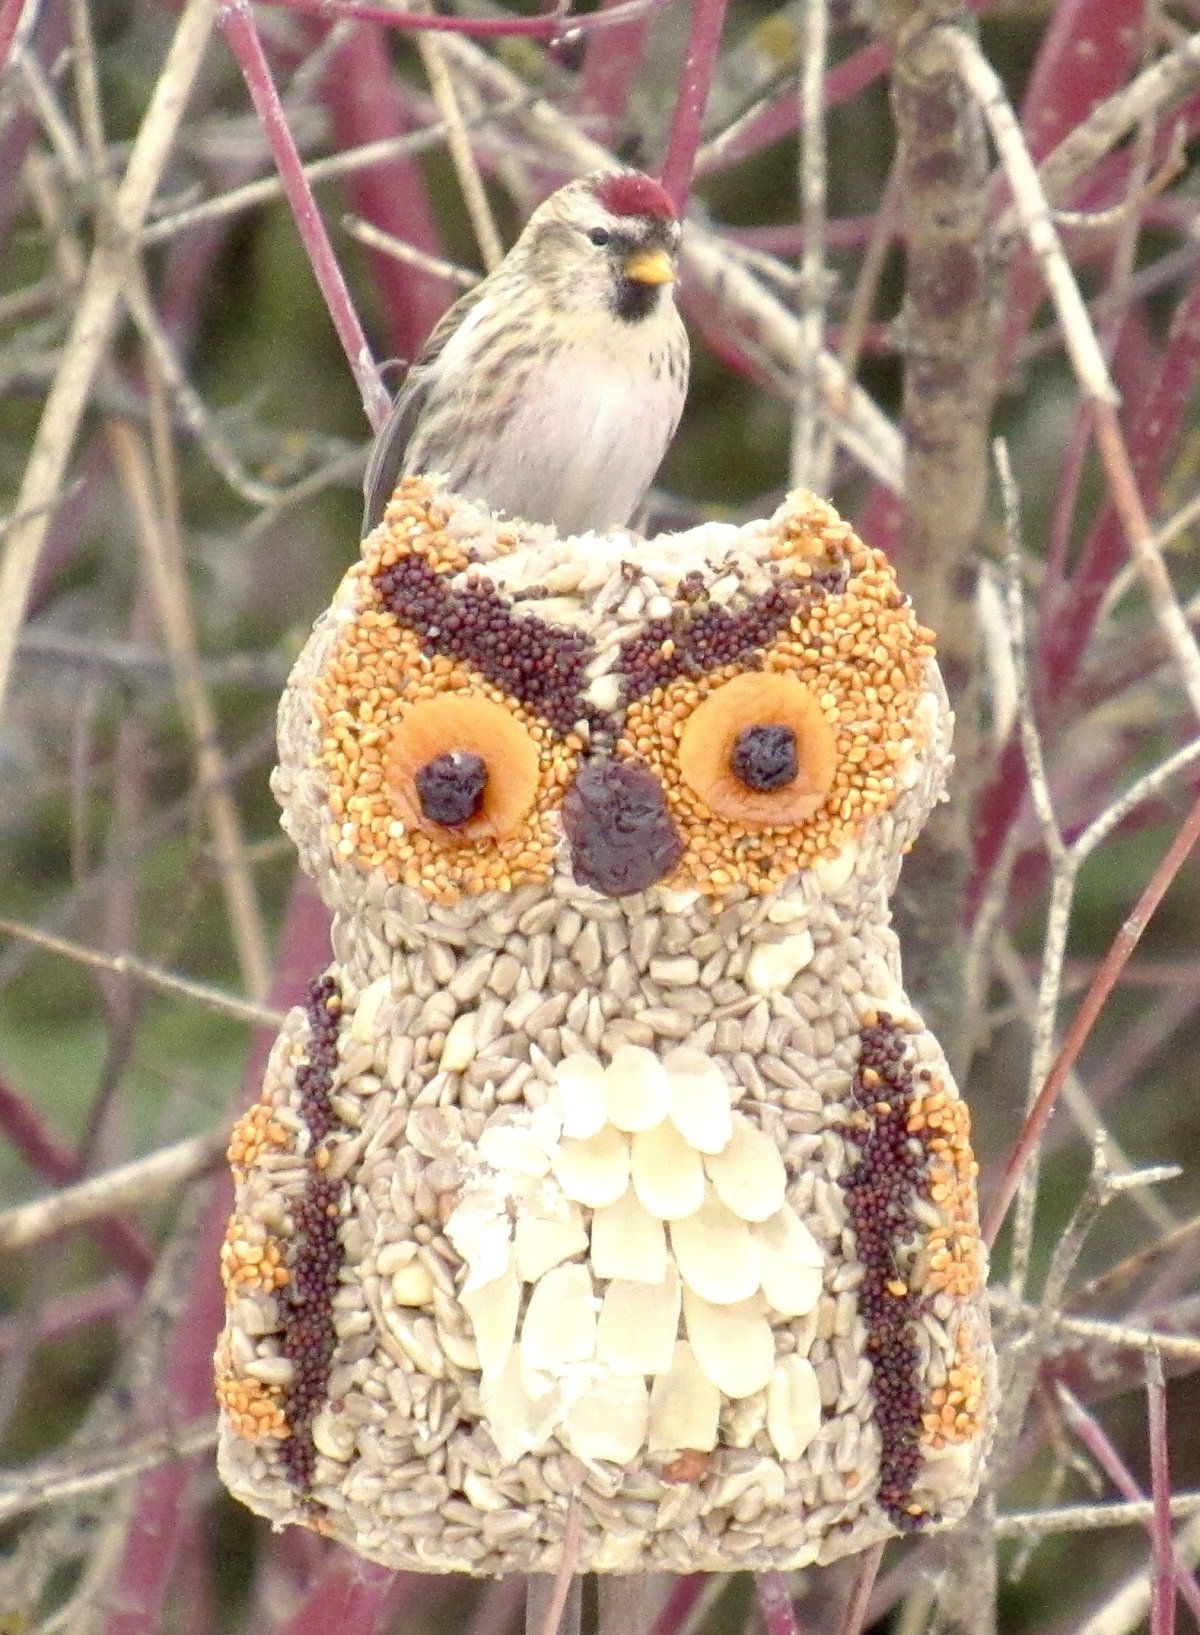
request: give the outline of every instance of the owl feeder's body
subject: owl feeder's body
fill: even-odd
[[[771,521],[740,529],[715,525],[649,544],[622,534],[579,542],[495,519],[416,481],[403,486],[302,653],[281,707],[278,794],[302,859],[334,911],[334,963],[282,1029],[259,1103],[240,1121],[231,1150],[238,1190],[224,1257],[229,1315],[218,1358],[222,1474],[236,1495],[274,1520],[318,1527],[375,1561],[420,1571],[553,1571],[572,1506],[580,1523],[578,1570],[783,1568],[833,1560],[893,1533],[960,1517],[972,1500],[991,1426],[993,1385],[967,1116],[937,1044],[906,1001],[887,906],[903,856],[944,784],[951,721],[930,649],[884,560],[811,496],[793,496]],[[465,753],[487,766],[487,793],[455,827],[430,819],[413,778],[438,755],[455,775]],[[793,734],[790,788],[747,766],[755,707]],[[731,742],[755,791],[725,776]],[[652,773],[627,788],[612,766]]]

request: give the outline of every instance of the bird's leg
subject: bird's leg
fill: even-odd
[[[579,1557],[580,1519],[578,1500],[573,1498],[568,1507],[558,1568],[553,1575],[530,1575],[527,1581],[526,1635],[580,1635],[582,1606],[582,1576],[575,1572]]]
[[[526,1635],[580,1635],[581,1625],[583,1575],[574,1575],[567,1578],[538,1574],[527,1578]]]

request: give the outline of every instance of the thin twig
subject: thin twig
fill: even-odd
[[[1101,1425],[1061,1380],[1056,1382],[1056,1392],[1059,1405],[1070,1428],[1128,1501],[1141,1501],[1144,1496],[1135,1478]],[[1173,1568],[1180,1591],[1186,1599],[1196,1621],[1200,1627],[1200,1587],[1180,1559],[1174,1557]],[[1154,1534],[1155,1517],[1151,1516],[1146,1524],[1148,1533]],[[1171,1538],[1168,1518],[1167,1537]],[[1158,1354],[1152,1350],[1147,1358]]]
[[[987,121],[1013,194],[1020,224],[1039,263],[1063,328],[1064,340],[1080,382],[1089,397],[1100,403],[1116,404],[1119,400],[1095,337],[1086,308],[1055,228],[1052,213],[1022,132],[999,78],[983,54],[977,41],[963,31],[954,30],[948,35],[963,77],[977,99]]]
[[[883,1542],[871,1547],[861,1555],[848,1600],[838,1627],[837,1635],[861,1635],[866,1623],[873,1589],[885,1547]]]
[[[1143,1353],[1154,1345],[1165,1359],[1194,1371],[1200,1360],[1200,1339],[1188,1333],[1171,1332],[1163,1328],[1149,1329],[1118,1321],[1058,1314],[1053,1323],[1054,1352],[1083,1348],[1092,1353],[1113,1351]],[[989,1288],[989,1300],[993,1311],[1006,1317],[1009,1321],[1020,1320],[1028,1331],[1037,1316],[1037,1309],[1026,1302],[1013,1300],[1003,1288]],[[1190,1320],[1185,1312],[1179,1323],[1184,1324]]]
[[[227,1124],[200,1135],[191,1137],[59,1191],[46,1198],[0,1213],[0,1249],[9,1251],[23,1248],[98,1218],[143,1205],[166,1194],[215,1166],[230,1139]]]
[[[1153,1543],[1154,1573],[1151,1596],[1151,1635],[1175,1635],[1175,1568],[1170,1510],[1171,1488],[1168,1450],[1166,1389],[1161,1356],[1154,1347],[1147,1352],[1146,1367],[1151,1479],[1154,1513],[1151,1529]]]
[[[10,50],[23,16],[27,12],[35,17],[40,8],[35,0],[4,0],[0,7],[0,67],[7,67],[10,57]]]
[[[1071,1505],[1032,1511],[1003,1513],[996,1517],[996,1535],[1001,1538],[1019,1538],[1068,1532],[1091,1531],[1113,1527],[1144,1526],[1154,1518],[1156,1502],[1151,1499],[1131,1502],[1111,1502],[1095,1505]],[[1200,1514],[1200,1492],[1172,1494],[1168,1503],[1171,1517],[1190,1517]]]
[[[251,475],[229,439],[223,432],[184,370],[156,310],[142,267],[133,268],[124,293],[126,305],[156,372],[169,392],[179,418],[193,435],[215,469],[238,496],[256,507],[276,506],[288,502],[293,491],[276,487]]]
[[[672,4],[674,0],[625,0],[610,10],[577,15],[556,9],[553,13],[527,17],[477,18],[409,11],[350,0],[266,0],[280,9],[319,15],[323,21],[356,20],[406,31],[434,31],[481,39],[514,36],[542,37],[551,45],[570,36],[618,26]]]
[[[1118,932],[1069,1029],[1062,1046],[1028,1114],[985,1219],[983,1237],[992,1246],[1025,1170],[1037,1147],[1061,1091],[1066,1075],[1076,1062],[1096,1020],[1147,925],[1185,859],[1200,836],[1200,798],[1195,803],[1130,914]]]
[[[690,191],[705,109],[718,56],[725,15],[727,0],[692,0],[690,27],[662,169],[663,186],[682,213]]]
[[[241,68],[252,100],[270,144],[299,233],[362,398],[364,410],[372,429],[378,431],[389,413],[391,399],[379,375],[343,275],[335,257],[297,149],[247,0],[220,0],[220,24]]]
[[[167,241],[183,233],[241,213],[284,195],[284,185],[278,173],[244,184],[199,203],[160,215],[141,231],[140,244],[146,246]],[[375,166],[418,155],[444,145],[448,129],[442,121],[406,135],[365,143],[336,154],[307,162],[301,167],[310,184],[357,173]],[[465,122],[468,132],[492,126],[529,102],[529,92],[509,102],[492,105],[482,113]]]
[[[452,74],[440,42],[431,34],[418,32],[416,43],[435,103],[446,127],[446,141],[484,266],[489,272],[498,266],[505,254],[466,129]]]
[[[996,440],[994,454],[1004,509],[1007,545],[1006,562],[1006,598],[1009,634],[1017,695],[1017,718],[1031,796],[1046,851],[1053,869],[1051,899],[1047,912],[1026,1099],[1027,1119],[1052,1059],[1075,877],[1054,809],[1033,704],[1026,645],[1019,498],[1004,442]],[[1018,1191],[1008,1268],[1009,1287],[1014,1296],[1022,1295],[1031,1257],[1040,1168],[1040,1147],[1031,1148]],[[1013,1416],[1019,1426],[1022,1415]]]
[[[1061,201],[1082,177],[1142,120],[1161,111],[1186,93],[1200,78],[1200,32],[1144,70],[1126,86],[1094,107],[1044,159],[1039,169],[1040,183],[1050,201]],[[1005,236],[1015,230],[1019,216],[1015,206],[1001,218],[998,233]]]
[[[1062,247],[1038,173],[998,76],[984,57],[976,41],[955,30],[952,43],[963,74],[986,116],[1011,188],[1019,218],[1056,309],[1066,347],[1082,389],[1092,408],[1097,443],[1107,474],[1110,492],[1132,553],[1146,585],[1156,619],[1173,654],[1194,710],[1200,715],[1200,650],[1176,599],[1138,492],[1135,476],[1115,412],[1119,400],[1080,290]]]
[[[405,243],[366,220],[351,213],[342,216],[342,225],[351,237],[359,242],[443,279],[464,289],[473,287],[480,279],[480,275],[441,258],[432,256],[412,245]]]
[[[241,818],[228,785],[215,712],[200,668],[198,648],[187,593],[187,578],[171,502],[160,497],[164,485],[155,483],[143,437],[126,423],[110,420],[107,427],[108,439],[132,509],[135,532],[175,675],[176,691],[192,735],[199,779],[210,790],[205,801],[243,981],[252,1000],[262,1002],[269,984],[266,936],[253,875],[245,862]],[[169,441],[163,433],[161,412],[156,446],[160,459],[169,457]]]
[[[1106,1601],[1097,1613],[1076,1629],[1075,1635],[1131,1635],[1144,1628],[1150,1610],[1153,1572],[1143,1567],[1136,1570]],[[1200,1517],[1193,1516],[1175,1535],[1174,1546],[1177,1553],[1186,1564],[1193,1568],[1200,1553]]]
[[[572,1499],[569,1503],[563,1535],[559,1562],[539,1612],[535,1612],[531,1586],[530,1610],[538,1627],[530,1635],[572,1635],[572,1630],[563,1628],[564,1611],[576,1582],[575,1576],[578,1563],[581,1532],[581,1515],[578,1500]],[[577,1623],[578,1610],[568,1622]]]
[[[1107,476],[1109,491],[1137,567],[1145,585],[1155,617],[1174,658],[1194,710],[1200,715],[1200,648],[1178,601],[1139,494],[1135,473],[1113,404],[1099,401],[1093,408],[1095,436]]]
[[[16,937],[36,946],[95,968],[112,972],[162,992],[194,1001],[237,1020],[277,1029],[284,1019],[284,1013],[265,1005],[256,1004],[205,984],[180,976],[130,954],[111,955],[92,949],[31,925],[0,917],[0,933]]]
[[[46,400],[14,508],[19,519],[10,530],[0,573],[0,710],[7,693],[15,649],[40,553],[91,387],[103,360],[117,316],[126,269],[126,246],[139,235],[204,58],[213,22],[213,0],[187,0],[114,199],[112,232],[98,241],[76,301],[71,327],[63,348],[62,361]]]
[[[725,248],[716,234],[690,222],[684,236],[684,272],[722,303],[723,320],[735,335],[744,329],[767,352],[791,385],[806,364],[798,322],[793,314]],[[847,376],[840,363],[829,352],[821,352],[816,364],[825,411],[837,439],[868,473],[898,494],[904,487],[904,449],[895,427],[865,392]]]
[[[801,126],[799,188],[804,238],[799,267],[799,325],[805,362],[797,373],[791,444],[790,483],[822,494],[828,486],[833,446],[819,416],[820,393],[816,362],[824,345],[826,292],[829,274],[826,264],[826,153],[824,87],[828,42],[828,16],[826,0],[804,0],[803,67],[800,80]]]
[[[766,1571],[755,1574],[755,1594],[757,1606],[766,1635],[799,1635],[792,1599],[785,1575],[778,1571]]]
[[[202,1420],[130,1440],[118,1458],[107,1449],[89,1458],[81,1455],[66,1459],[48,1459],[30,1469],[0,1477],[0,1523],[68,1499],[100,1493],[169,1462],[193,1458],[212,1449],[216,1440],[216,1427],[211,1414],[206,1414]]]

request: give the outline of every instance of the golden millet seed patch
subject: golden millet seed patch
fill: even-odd
[[[274,1109],[270,1102],[260,1099],[242,1114],[234,1125],[227,1149],[227,1160],[240,1176],[255,1166],[267,1150],[282,1150],[289,1146],[287,1132],[274,1116]]]
[[[217,1399],[235,1432],[248,1440],[255,1441],[267,1438],[286,1440],[291,1433],[284,1411],[282,1388],[236,1374],[229,1365],[227,1344],[219,1354],[215,1383]]]
[[[251,1288],[273,1293],[287,1285],[289,1276],[280,1244],[268,1235],[260,1223],[236,1214],[229,1220],[220,1254],[220,1268],[227,1299],[232,1299],[242,1290]]]
[[[553,869],[554,843],[549,820],[574,772],[580,741],[572,735],[559,740],[544,721],[475,672],[447,658],[425,654],[418,637],[384,609],[368,608],[346,627],[313,689],[322,738],[319,760],[328,778],[328,802],[339,823],[330,834],[335,855],[368,868],[381,868],[390,882],[407,884],[441,904],[490,890],[511,890],[516,884],[547,878]],[[487,699],[503,707],[526,731],[538,749],[539,781],[527,816],[504,838],[459,843],[405,827],[389,794],[384,772],[391,726],[405,706],[450,693]]]
[[[766,671],[792,674],[812,692],[836,738],[837,763],[832,786],[822,806],[808,819],[791,827],[754,827],[717,816],[680,775],[677,749],[687,718],[702,700],[741,669],[730,665],[701,678],[682,677],[636,701],[628,711],[618,754],[643,759],[661,780],[669,808],[687,846],[680,870],[700,890],[719,894],[737,881],[759,894],[771,891],[791,874],[838,854],[871,818],[888,809],[896,798],[895,768],[913,751],[912,718],[924,685],[925,664],[932,655],[929,633],[918,625],[883,554],[860,546],[851,558],[855,573],[844,593],[818,602],[763,654]],[[838,519],[835,531],[839,547],[850,531]],[[811,555],[811,531],[803,532],[803,547]]]

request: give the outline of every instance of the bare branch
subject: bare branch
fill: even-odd
[[[97,244],[77,301],[61,364],[46,401],[14,509],[19,519],[10,529],[0,572],[0,708],[7,692],[16,644],[38,559],[93,380],[101,365],[117,316],[126,268],[127,246],[140,232],[205,54],[214,19],[213,0],[187,0],[114,200],[112,233]]]
[[[47,1198],[0,1213],[0,1249],[15,1251],[98,1218],[138,1208],[165,1195],[214,1167],[224,1152],[229,1138],[228,1125],[190,1138],[55,1193]]]

